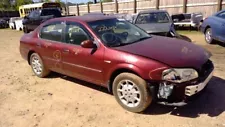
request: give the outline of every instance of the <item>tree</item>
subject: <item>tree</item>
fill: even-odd
[[[41,2],[51,2],[51,0],[41,0]]]
[[[88,4],[93,4],[93,2],[91,1],[89,1]]]
[[[113,2],[113,0],[102,0],[102,2]]]
[[[1,0],[0,5],[0,9],[3,10],[9,10],[11,8],[11,4],[9,0]]]
[[[29,4],[33,3],[32,0],[16,0],[16,8],[18,11],[19,7],[19,6],[27,4]]]

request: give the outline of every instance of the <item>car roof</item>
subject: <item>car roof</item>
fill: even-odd
[[[165,10],[147,10],[143,11],[140,11],[139,14],[144,13],[153,13],[162,12],[166,12],[167,14],[167,11]]]
[[[107,15],[105,13],[97,12],[92,12],[84,14],[85,15]]]
[[[101,20],[112,19],[117,18],[115,16],[111,16],[97,15],[86,15],[82,16],[73,16],[58,18],[52,19],[53,21],[62,20],[69,21],[73,21],[88,22]]]
[[[224,12],[225,10],[224,8],[223,10],[219,11],[212,15],[214,15],[214,16],[219,14],[220,13]]]

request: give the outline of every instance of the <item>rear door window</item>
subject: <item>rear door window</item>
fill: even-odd
[[[56,23],[52,23],[47,25],[43,27],[42,28],[40,34],[39,33],[40,38],[48,40],[60,42],[64,42],[64,34],[65,24],[62,22],[54,22]]]

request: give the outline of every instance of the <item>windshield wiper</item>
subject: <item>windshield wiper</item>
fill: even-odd
[[[109,47],[117,47],[131,44],[141,41],[152,37],[150,36],[148,37],[144,37],[132,42],[128,43],[119,43],[116,45],[112,45]]]
[[[137,40],[137,41],[141,41],[152,37],[149,36],[148,37],[144,37]]]

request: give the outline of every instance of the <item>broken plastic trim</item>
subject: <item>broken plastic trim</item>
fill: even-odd
[[[172,93],[174,86],[173,84],[166,84],[166,82],[162,82],[164,83],[160,83],[159,86],[158,95],[157,93],[158,98],[163,99],[167,99]]]

